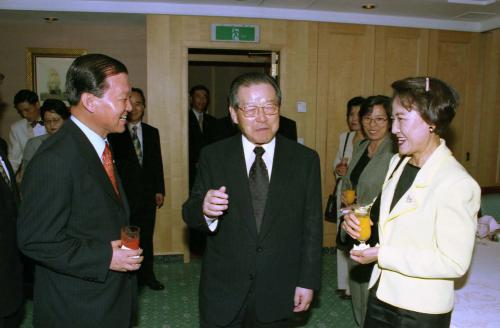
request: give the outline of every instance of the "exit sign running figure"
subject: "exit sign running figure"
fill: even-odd
[[[211,29],[211,40],[214,41],[239,42],[252,42],[259,43],[259,26],[255,25],[242,25],[220,24],[212,24]]]

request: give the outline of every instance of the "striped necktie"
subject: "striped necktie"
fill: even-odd
[[[5,167],[4,169],[4,167],[3,163],[0,162],[0,174],[7,185],[12,189],[11,182],[8,174]],[[3,161],[3,158],[0,157],[0,161],[4,162]]]
[[[134,148],[140,165],[142,166],[143,162],[143,157],[140,140],[139,139],[137,133],[137,126],[133,126],[132,129],[132,135],[131,135]]]

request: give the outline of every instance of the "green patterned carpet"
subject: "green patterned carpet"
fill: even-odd
[[[198,327],[197,291],[200,272],[201,261],[196,259],[189,264],[185,264],[180,261],[165,263],[159,263],[155,265],[157,276],[166,286],[166,290],[159,292],[145,288],[140,291],[140,311],[139,328],[194,328]],[[351,304],[349,300],[342,300],[335,294],[336,284],[336,262],[335,251],[328,249],[323,256],[323,269],[322,288],[311,311],[305,316],[297,316],[294,321],[296,327],[325,328],[352,328],[357,327],[352,316]],[[22,328],[31,327],[32,302],[26,302],[26,316],[23,323]]]

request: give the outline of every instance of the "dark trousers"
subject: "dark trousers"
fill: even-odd
[[[256,305],[255,290],[254,285],[252,285],[244,302],[235,319],[228,325],[221,326],[205,321],[203,317],[200,320],[200,328],[288,328],[291,324],[291,320],[285,319],[280,320],[266,323],[260,322],[257,318],[256,309]]]
[[[399,308],[384,302],[378,299],[375,294],[376,286],[374,286],[369,296],[367,313],[364,324],[364,328],[449,328],[451,319],[451,312],[440,314],[430,314],[412,311]]]
[[[130,221],[132,225],[140,226],[140,245],[143,250],[144,259],[138,272],[138,278],[141,283],[145,283],[156,279],[155,276],[153,267],[154,261],[153,238],[155,224],[156,206],[153,205],[143,206],[133,210]]]
[[[23,314],[23,307],[19,309],[14,313],[4,317],[0,316],[0,328],[18,328],[20,325],[22,320]]]

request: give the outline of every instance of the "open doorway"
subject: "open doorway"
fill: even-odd
[[[258,50],[240,50],[218,49],[188,49],[188,90],[197,85],[204,85],[210,90],[210,100],[207,111],[211,115],[217,118],[224,117],[227,113],[227,96],[229,91],[230,83],[238,76],[247,72],[262,72],[267,73],[276,78],[278,77],[278,61],[279,57],[278,52]]]
[[[195,179],[199,153],[204,146],[231,135],[235,128],[229,117],[228,103],[227,99],[231,82],[239,75],[249,72],[261,72],[269,74],[277,79],[279,54],[273,51],[253,50],[207,49],[198,49],[190,48],[188,52],[188,90],[190,90],[188,127],[189,143],[189,190],[191,190]],[[204,234],[190,228],[189,235],[189,248],[192,256],[201,256],[204,250],[206,242]]]

